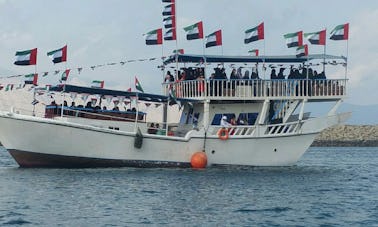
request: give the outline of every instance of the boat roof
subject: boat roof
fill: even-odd
[[[320,60],[324,59],[337,60],[343,60],[346,62],[347,58],[342,56],[327,55],[321,54],[314,54],[303,57],[297,57],[294,55],[270,56],[236,56],[214,55],[205,55],[183,54],[176,54],[170,56],[164,61],[164,65],[168,65],[168,64],[176,62],[176,58],[179,63],[204,63],[202,62],[211,63],[264,63],[262,62],[271,63],[302,63],[311,60],[319,59]]]
[[[49,90],[52,91],[72,93],[82,93],[92,95],[101,95],[114,96],[114,97],[118,96],[122,96],[128,98],[134,97],[138,97],[138,100],[150,102],[165,103],[167,103],[169,98],[168,96],[147,93],[135,92],[130,92],[117,90],[113,90],[100,88],[87,87],[65,84],[67,85],[59,84],[61,85],[51,87]],[[198,102],[198,100],[177,98],[177,100],[184,103],[187,102],[192,102],[190,103]]]

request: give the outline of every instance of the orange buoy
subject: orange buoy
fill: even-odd
[[[191,164],[192,168],[199,169],[205,168],[207,164],[207,157],[206,153],[201,151],[202,152],[197,152],[192,155],[191,160]]]
[[[228,129],[227,129],[223,127],[224,128],[219,129],[217,133],[217,134],[219,138],[219,139],[223,140],[227,140],[229,137],[229,133]]]

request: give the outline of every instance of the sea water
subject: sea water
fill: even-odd
[[[14,225],[31,226],[227,226],[316,226],[320,225],[333,226],[378,226],[378,148],[311,148],[295,166],[290,167],[268,168],[236,167],[210,168],[203,170],[181,169],[146,169],[124,168],[78,169],[29,169],[19,168],[2,146],[0,152],[0,226]]]

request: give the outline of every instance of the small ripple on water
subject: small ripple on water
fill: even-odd
[[[248,213],[249,212],[272,212],[276,213],[285,212],[293,209],[289,208],[290,207],[275,207],[273,208],[257,209],[246,209],[244,208],[235,210],[234,212]]]
[[[8,221],[3,223],[3,225],[19,225],[28,224],[32,224],[32,223],[21,218],[16,219],[10,220]]]

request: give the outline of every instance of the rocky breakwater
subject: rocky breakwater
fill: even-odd
[[[360,146],[373,147],[378,146],[378,125],[342,125],[338,126],[332,127],[323,131],[315,140],[312,146],[328,146],[328,147],[332,146],[336,147],[339,146]]]

